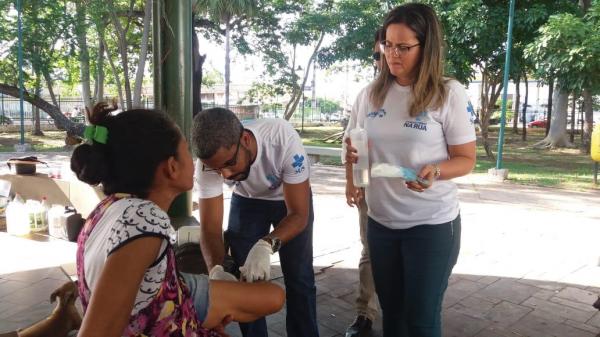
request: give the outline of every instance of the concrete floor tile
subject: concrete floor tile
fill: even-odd
[[[595,335],[589,332],[563,324],[564,320],[559,322],[547,319],[538,314],[531,313],[522,318],[519,322],[511,326],[514,331],[523,335],[533,337],[546,337],[550,336],[559,337],[595,337]]]
[[[595,293],[589,290],[568,286],[570,287],[566,287],[556,294],[556,297],[558,297],[572,301],[579,302],[579,303],[591,305],[598,298],[598,294]]]
[[[579,322],[584,323],[590,319],[596,313],[591,311],[585,311],[574,308],[557,303],[552,302],[531,297],[522,303],[522,305],[538,310],[539,309],[547,312],[551,312],[565,319],[570,319]]]
[[[444,311],[442,321],[443,323],[444,337],[467,337],[474,336],[493,323],[491,321],[479,318],[468,316],[451,308]]]
[[[594,326],[600,328],[600,311],[599,311],[590,319],[586,322],[586,324]]]
[[[576,328],[582,330],[593,333],[594,334],[600,334],[600,328],[582,323],[570,320],[565,320],[565,324]]]
[[[515,304],[519,304],[534,294],[539,291],[539,288],[519,283],[514,280],[510,279],[502,279],[494,283],[479,291],[480,294],[491,297],[500,298],[507,300]]]
[[[518,321],[523,317],[532,311],[532,309],[524,306],[519,305],[506,301],[502,301],[491,309],[485,314],[485,318],[494,322],[494,325],[501,327],[508,327]]]

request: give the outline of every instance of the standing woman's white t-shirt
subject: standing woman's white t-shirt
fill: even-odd
[[[425,165],[438,163],[449,159],[448,145],[459,145],[475,141],[474,119],[467,107],[468,99],[464,87],[456,80],[449,80],[446,84],[448,91],[446,101],[437,109],[426,110],[414,118],[409,115],[409,108],[412,97],[410,88],[394,83],[387,93],[383,106],[377,110],[370,102],[369,94],[372,84],[363,89],[357,96],[346,133],[358,126],[365,128],[369,139],[369,157],[372,166],[378,163],[387,163],[412,169],[418,172]],[[422,192],[416,192],[407,188],[404,181],[398,178],[372,178],[370,184],[366,189],[366,199],[369,211],[369,216],[382,225],[394,229],[403,229],[425,224],[441,224],[453,220],[459,214],[459,209],[456,186],[452,181],[446,180],[435,181],[431,187]]]

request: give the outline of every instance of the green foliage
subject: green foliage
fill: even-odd
[[[202,85],[208,88],[213,88],[215,85],[224,83],[224,81],[222,73],[215,69],[211,69],[203,72],[202,81]]]
[[[600,42],[600,1],[593,1],[589,12],[583,17],[570,13],[556,15],[551,17],[546,24],[539,29],[539,37],[527,47],[526,54],[535,62],[536,75],[544,79],[557,78],[559,86],[567,91],[581,92],[584,88],[596,93],[600,92]]]
[[[263,93],[268,86],[269,95],[281,95],[297,93],[301,85],[300,80],[306,70],[308,60],[296,58],[296,49],[304,47],[314,49],[323,34],[330,34],[334,31],[335,15],[332,11],[333,4],[331,0],[319,2],[307,0],[284,1],[280,0],[263,0],[259,2],[259,10],[251,21],[251,33],[247,37],[250,45],[254,46],[254,53],[261,56],[265,69],[265,73],[260,88]],[[254,96],[260,96],[257,91]]]
[[[504,67],[509,4],[509,0],[459,0],[455,1],[435,0],[426,1],[435,8],[444,28],[447,53],[446,69],[448,74],[465,83],[474,79],[476,68],[491,74],[499,74]],[[549,16],[556,13],[575,9],[570,0],[521,0],[516,3],[515,14],[515,21],[513,31],[513,48],[511,60],[511,66],[513,78],[524,70],[527,63],[523,55],[523,48],[537,36],[537,29],[546,22]]]
[[[225,23],[229,22],[233,17],[252,16],[256,10],[257,2],[254,0],[197,0],[195,7],[199,13],[209,14],[207,15],[216,22]]]
[[[324,98],[317,98],[318,104],[322,112],[326,114],[330,114],[341,110],[342,108],[340,102],[331,100]]]
[[[251,86],[251,88],[246,92],[246,96],[242,100],[251,103],[263,103],[270,102],[274,100],[279,96],[283,95],[283,91],[278,87],[274,85],[269,83],[259,82],[254,82]]]
[[[46,0],[38,1],[24,1],[22,11],[23,42],[22,40],[24,62],[23,66],[25,83],[25,87],[31,90],[35,82],[40,81],[41,73],[45,71],[51,73],[55,70],[58,59],[69,55],[69,47],[60,42],[71,39],[70,32],[68,28],[72,23],[71,18],[65,15],[66,3]],[[14,85],[18,83],[17,62],[17,13],[12,1],[0,1],[0,7],[3,13],[9,13],[0,17],[0,46],[1,50],[7,47],[0,60],[0,82]],[[38,71],[38,78],[33,72]]]
[[[335,41],[325,48],[319,53],[319,63],[323,66],[329,66],[337,62],[348,60],[358,60],[365,64],[370,64],[373,51],[375,31],[380,27],[387,9],[385,5],[382,1],[370,0],[350,0],[336,2],[335,6],[333,10],[336,13],[333,24],[335,28],[334,32],[336,36]]]

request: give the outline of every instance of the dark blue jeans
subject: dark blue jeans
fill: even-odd
[[[460,215],[454,221],[436,225],[421,225],[406,229],[390,229],[369,218],[367,234],[375,286],[382,310],[384,337],[441,337],[441,307],[444,293],[448,284],[448,279],[457,260],[460,247],[461,224]]]
[[[281,266],[286,288],[286,304],[287,312],[286,321],[287,337],[318,337],[316,314],[316,289],[313,268],[313,253],[312,238],[314,217],[311,196],[309,217],[307,226],[304,231],[282,246],[279,252]],[[245,198],[233,193],[231,201],[227,238],[230,244],[233,259],[239,266],[243,265],[249,251],[256,242],[269,233],[271,225],[276,227],[287,214],[287,209],[284,201],[274,201]],[[239,324],[244,337],[268,337],[266,322],[264,318],[251,323]]]

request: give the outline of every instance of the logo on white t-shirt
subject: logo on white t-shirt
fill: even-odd
[[[367,113],[367,118],[377,118],[375,117],[383,118],[386,114],[386,113],[385,109],[381,108],[380,110]]]
[[[477,120],[477,116],[474,110],[472,103],[469,100],[467,103],[467,113],[469,114],[469,118],[471,125],[473,125],[475,124]]]
[[[407,121],[403,124],[405,128],[410,128],[422,131],[427,131],[427,122],[429,119],[426,111],[422,111],[417,117],[416,116],[414,121]]]
[[[273,173],[266,175],[266,179],[272,184],[269,186],[269,190],[274,190],[278,188],[281,185],[282,181]]]
[[[303,155],[299,154],[295,154],[293,157],[292,167],[293,167],[296,173],[300,173],[304,171],[305,170],[304,161],[305,159]]]

